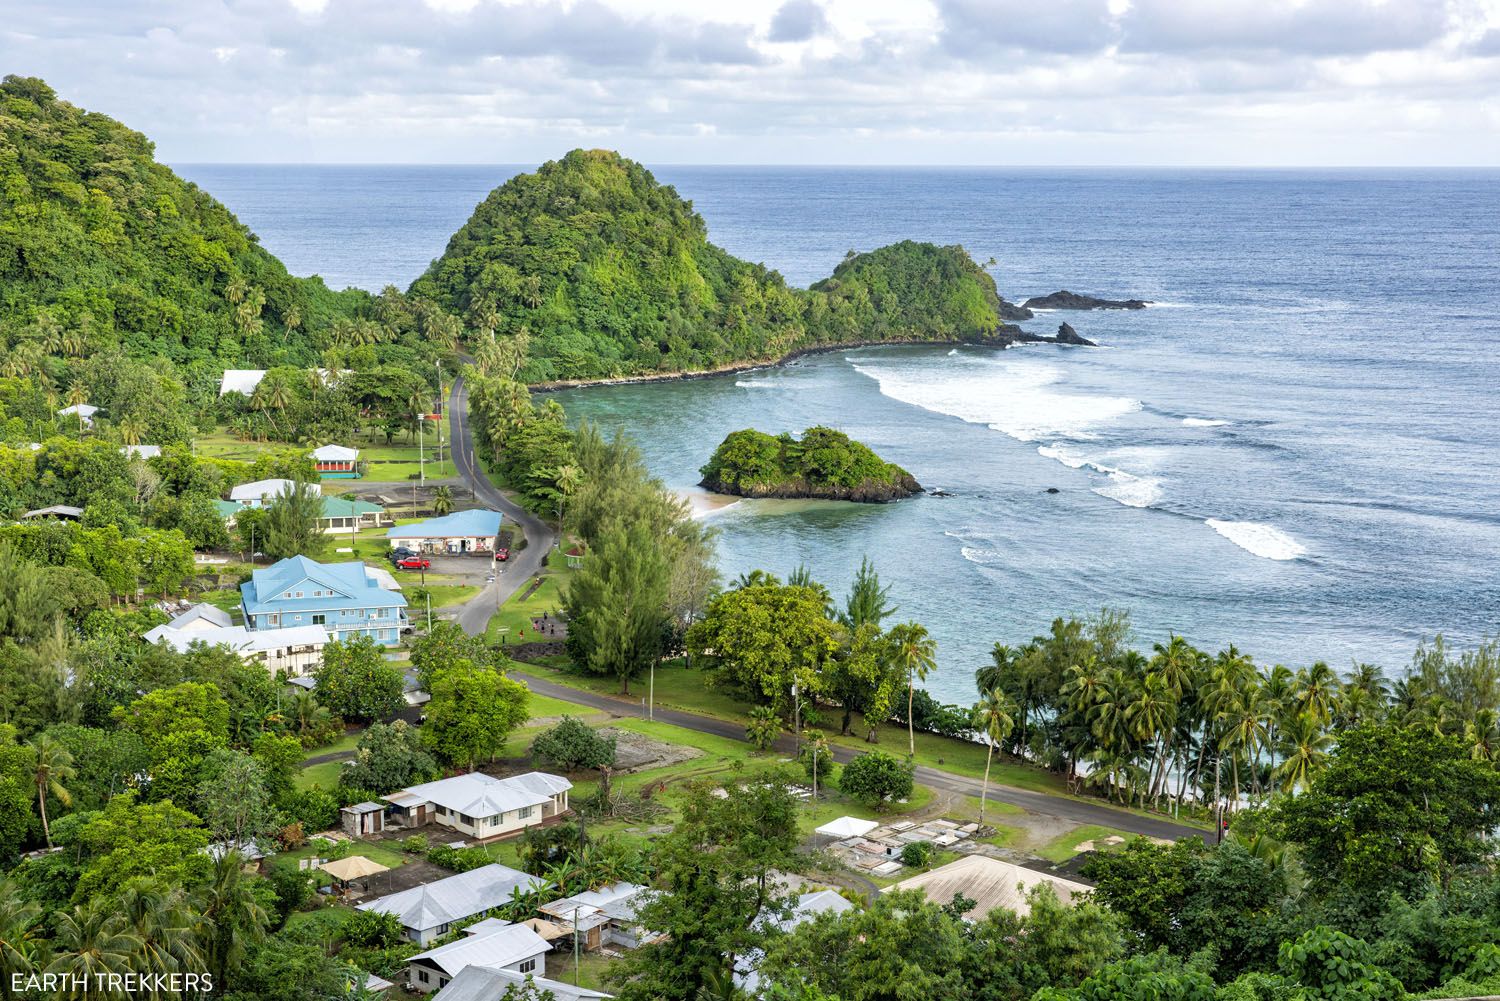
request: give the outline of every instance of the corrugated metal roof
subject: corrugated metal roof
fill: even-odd
[[[883,893],[898,889],[919,889],[935,904],[948,905],[957,893],[978,903],[968,916],[980,919],[996,908],[1003,908],[1023,917],[1030,913],[1027,895],[1032,888],[1043,883],[1053,886],[1059,900],[1065,903],[1090,891],[1090,887],[986,856],[972,855],[955,861],[931,871],[914,876],[886,888]]]
[[[509,901],[513,889],[542,889],[546,884],[546,880],[496,863],[361,904],[358,909],[395,914],[406,928],[421,930],[434,928],[480,914]]]
[[[611,999],[612,995],[540,977],[492,967],[470,966],[463,970],[446,986],[433,997],[431,1001],[497,1001],[505,996],[505,991],[514,986],[530,983],[539,994],[549,994],[557,1001],[596,1001],[600,999]]]
[[[537,772],[501,779],[477,772],[405,788],[404,793],[471,817],[482,818],[544,803],[558,793],[572,788],[571,782],[563,777]]]
[[[392,539],[413,538],[488,537],[498,533],[502,520],[502,515],[496,511],[474,509],[456,512],[439,517],[390,528],[386,536]]]

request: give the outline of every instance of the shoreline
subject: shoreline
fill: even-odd
[[[740,361],[710,369],[613,377],[569,380],[555,380],[527,385],[531,393],[547,393],[573,389],[639,384],[649,384],[704,379],[778,367],[796,359],[812,355],[879,346],[915,346],[919,345],[988,347],[1003,350],[1020,343],[1053,343],[1053,338],[1030,334],[1010,325],[1004,325],[988,338],[961,338],[949,340],[938,340],[922,338],[896,338],[864,340],[799,348],[777,358]]]

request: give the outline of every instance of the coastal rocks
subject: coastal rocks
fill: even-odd
[[[1045,296],[1029,298],[1021,307],[1028,309],[1082,310],[1113,309],[1145,309],[1149,301],[1137,299],[1112,300],[1074,293],[1066,290],[1062,290]]]
[[[705,478],[698,484],[709,491],[750,498],[835,500],[865,503],[887,503],[924,493],[924,488],[908,473],[902,471],[889,482],[865,481],[852,486],[829,483],[815,483],[805,478],[790,479],[767,484],[735,482]]]
[[[1097,346],[1096,342],[1083,337],[1067,322],[1063,322],[1059,327],[1054,339],[1055,343],[1079,346]]]
[[[941,488],[935,488],[927,492],[929,496],[941,498],[948,498],[954,496],[952,493]]]
[[[1033,319],[1035,315],[1032,310],[1022,305],[1017,305],[1000,296],[998,315],[1001,320],[1011,322]]]
[[[1050,495],[1055,495],[1060,493],[1060,489],[1055,487],[1048,487],[1044,492]]]

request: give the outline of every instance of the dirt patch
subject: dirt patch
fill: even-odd
[[[616,774],[625,774],[670,766],[702,756],[703,752],[697,748],[661,741],[639,733],[610,727],[598,731],[616,738]]]

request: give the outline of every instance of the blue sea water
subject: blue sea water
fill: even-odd
[[[1500,630],[1500,172],[994,170],[662,167],[655,174],[695,202],[717,243],[805,285],[829,273],[845,253],[908,238],[963,244],[1014,301],[1060,289],[1155,300],[1147,311],[1042,314],[1022,326],[1048,334],[1065,318],[1102,349],[1034,345],[1008,351],[942,347],[854,349],[800,359],[784,367],[690,382],[581,390],[560,394],[570,412],[632,433],[663,480],[685,490],[724,433],[743,426],[796,431],[816,422],[838,426],[952,495],[879,506],[743,501],[714,514],[726,576],[760,566],[783,573],[804,562],[838,594],[866,553],[892,585],[900,616],[923,621],[938,639],[940,670],[928,685],[942,699],[972,698],[971,672],[997,640],[1015,644],[1046,628],[1052,617],[1111,606],[1130,610],[1143,645],[1177,632],[1210,649],[1232,642],[1264,663],[1374,662],[1399,671],[1419,640],[1439,632],[1464,645]],[[482,197],[518,167],[196,166],[179,169],[230,206],[297,273],[320,273],[334,286],[408,285]]]

